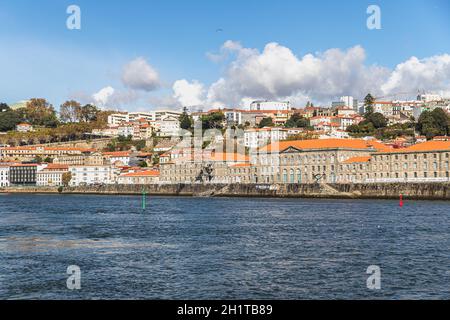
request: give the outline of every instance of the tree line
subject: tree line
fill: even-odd
[[[0,135],[0,143],[14,145],[23,145],[39,143],[43,143],[62,142],[76,140],[85,138],[85,133],[90,132],[96,128],[102,128],[106,127],[108,115],[113,112],[100,110],[95,106],[90,104],[82,105],[79,102],[72,100],[64,102],[60,107],[59,115],[54,108],[46,99],[38,98],[33,98],[28,101],[24,107],[17,109],[13,109],[5,103],[0,103],[0,132],[7,132],[7,134]],[[19,123],[28,123],[34,127],[33,132],[20,132],[14,131]]]

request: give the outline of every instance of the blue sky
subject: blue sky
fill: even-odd
[[[450,53],[450,0],[394,0],[382,1],[348,0],[342,1],[328,0],[303,1],[231,0],[154,0],[150,1],[138,0],[123,1],[55,0],[26,1],[22,0],[1,0],[0,5],[0,48],[0,101],[11,103],[32,97],[45,97],[56,106],[71,96],[86,100],[101,89],[110,86],[123,97],[115,103],[132,109],[157,108],[161,105],[175,103],[172,86],[176,80],[185,79],[191,84],[194,79],[202,85],[204,100],[211,85],[222,77],[231,82],[227,77],[236,58],[232,56],[221,62],[208,60],[207,53],[220,53],[221,46],[228,40],[240,43],[243,48],[257,49],[261,54],[268,43],[275,42],[291,51],[299,59],[309,53],[317,55],[335,47],[344,51],[360,45],[365,53],[364,66],[380,66],[392,70],[413,56],[421,59]],[[126,87],[121,79],[124,66],[140,56],[158,73],[159,88],[144,91]],[[379,5],[382,11],[382,30],[368,30],[366,26],[366,8],[373,3]],[[82,9],[81,30],[67,30],[66,25],[66,7],[74,3]],[[226,93],[235,94],[237,98],[265,98],[262,90],[231,91],[237,84],[233,82],[224,89]],[[305,82],[288,82],[287,88],[273,89],[266,98],[278,98],[298,94],[291,86]],[[307,85],[301,94],[313,100],[315,91]],[[429,87],[441,89],[448,84],[447,70],[443,70],[445,83]],[[342,93],[338,90],[329,97]],[[251,79],[239,73],[245,79]],[[418,80],[421,86],[427,86]]]

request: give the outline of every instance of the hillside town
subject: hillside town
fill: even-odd
[[[309,102],[306,106],[296,107],[287,101],[255,101],[247,108],[215,108],[204,112],[190,109],[125,112],[100,110],[90,105],[83,106],[75,101],[69,101],[60,107],[59,115],[44,99],[34,99],[10,106],[1,103],[0,122],[0,188],[19,186],[48,187],[78,187],[94,185],[209,184],[303,184],[324,183],[328,184],[415,182],[449,182],[450,126],[450,99],[436,95],[422,94],[412,101],[392,101],[380,100],[368,94],[361,102],[352,97],[343,97],[327,107],[318,107]]]

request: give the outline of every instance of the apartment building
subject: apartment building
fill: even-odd
[[[450,141],[428,141],[402,149],[398,149],[393,152],[381,152],[372,154],[369,171],[365,174],[369,177],[365,182],[446,182],[450,181],[449,173],[450,149]]]
[[[268,143],[277,141],[286,140],[288,137],[289,130],[282,128],[264,128],[260,129],[249,129],[244,131],[244,143],[245,147],[252,148],[257,148],[267,144]]]
[[[182,112],[175,111],[171,110],[157,110],[159,111],[141,112],[119,113],[108,116],[108,124],[113,125],[119,125],[125,122],[135,122],[141,119],[143,119],[149,122],[156,121],[160,121],[165,118],[169,116],[179,118],[182,114]]]
[[[44,169],[37,171],[36,176],[36,186],[45,186],[54,187],[63,185],[63,175],[69,171],[69,167],[66,165],[52,164],[48,164]]]
[[[11,185],[36,185],[36,176],[38,168],[38,164],[14,164],[10,166],[9,179]]]
[[[53,147],[35,146],[23,146],[19,147],[6,147],[0,148],[0,158],[7,159],[11,159],[25,161],[34,159],[39,156],[39,157],[44,158],[48,157],[52,158],[59,157],[65,155],[82,155],[89,154],[96,151],[92,149],[82,148]]]
[[[130,164],[131,155],[131,151],[116,151],[114,152],[104,152],[103,154],[104,158],[109,160],[108,162],[113,165],[126,166]]]
[[[160,172],[155,170],[146,170],[144,171],[140,171],[122,174],[118,177],[118,184],[129,185],[133,185],[133,184],[137,185],[158,184],[159,180]]]
[[[159,179],[163,183],[194,183],[198,182],[221,183],[228,183],[230,181],[230,172],[229,167],[240,165],[249,165],[249,157],[245,155],[236,153],[224,153],[200,154],[198,155],[191,155],[184,158],[180,158],[175,161],[165,163],[160,165],[161,174]],[[242,175],[245,173],[241,170],[239,174]]]
[[[157,126],[159,130],[158,135],[161,136],[166,137],[179,136],[180,132],[180,122],[178,118],[178,117],[171,116],[167,116],[162,119],[157,121]]]
[[[291,110],[291,106],[290,102],[272,101],[265,100],[263,101],[255,101],[250,104],[250,110],[252,111],[271,110],[275,110],[279,111],[284,110],[284,111]]]
[[[10,186],[9,175],[10,169],[10,165],[6,164],[0,164],[0,187],[6,187]]]
[[[254,167],[254,183],[312,183],[319,182],[336,183],[341,172],[340,163],[344,162],[350,158],[370,156],[371,153],[379,151],[388,151],[390,148],[376,141],[368,141],[357,139],[326,139],[322,140],[285,141],[277,143],[273,143],[252,153],[251,158],[251,162]]]
[[[70,186],[79,186],[97,184],[112,184],[116,182],[118,174],[118,170],[115,169],[110,166],[69,166],[69,170],[72,177],[70,182]]]
[[[86,155],[69,155],[59,156],[53,159],[53,164],[79,166],[100,166],[110,164],[110,159],[104,156],[100,153],[93,153]]]

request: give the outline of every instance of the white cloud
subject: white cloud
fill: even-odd
[[[156,89],[160,86],[160,81],[158,72],[143,58],[139,57],[125,65],[123,69],[122,76],[122,81],[125,86],[129,88],[137,90],[152,91]]]
[[[423,90],[431,92],[444,92],[450,89],[450,54],[445,54],[426,58],[421,60],[416,57],[412,57],[405,62],[398,65],[397,66],[388,79],[381,87],[384,94],[391,94],[397,92],[417,92],[417,90]]]
[[[109,86],[102,89],[96,93],[92,95],[93,100],[94,98],[94,103],[99,106],[104,107],[107,105],[111,97],[115,92],[115,89],[110,86]]]
[[[205,92],[204,85],[199,82],[195,80],[193,82],[189,82],[184,79],[178,80],[173,84],[173,89],[174,93],[173,97],[183,106],[189,107],[203,105],[205,97]]]
[[[308,54],[299,58],[288,48],[275,43],[268,43],[262,52],[252,49],[244,48],[235,42],[227,42],[222,47],[221,51],[226,50],[237,52],[237,57],[229,65],[223,77],[211,85],[208,92],[208,100],[213,103],[217,102],[226,104],[239,105],[242,99],[252,97],[260,99],[287,99],[300,102],[312,97],[317,101],[327,102],[341,95],[352,95],[360,97],[370,92],[377,94],[384,80],[389,74],[389,70],[382,67],[365,65],[366,56],[363,47],[357,46],[346,50],[332,49],[320,54]]]
[[[133,90],[119,91],[110,86],[107,86],[91,96],[88,102],[85,94],[81,95],[79,92],[78,97],[82,103],[92,103],[102,108],[113,108],[120,109],[124,105],[128,105],[140,99],[139,93]]]

